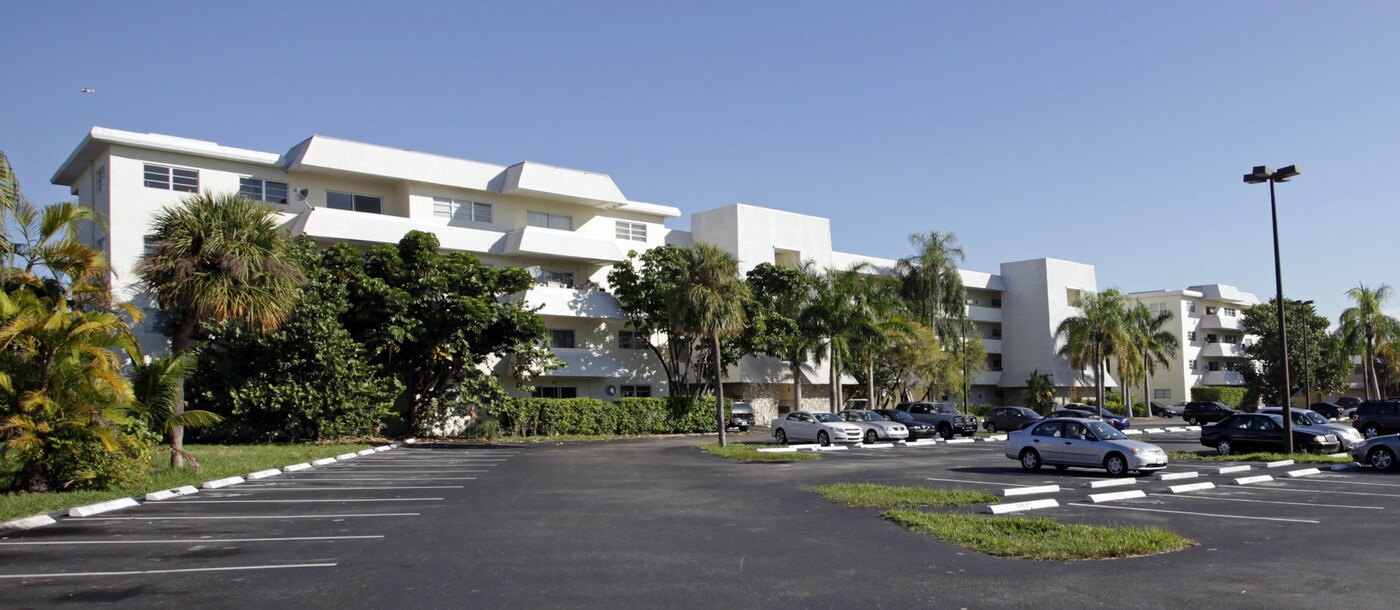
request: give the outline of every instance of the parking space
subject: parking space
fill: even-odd
[[[474,482],[490,476],[525,449],[472,447],[453,445],[406,445],[396,450],[364,455],[336,463],[160,501],[145,502],[137,507],[85,517],[63,517],[55,525],[0,536],[0,591],[25,591],[25,599],[42,599],[49,593],[62,596],[114,577],[136,578],[168,573],[216,573],[308,570],[330,571],[370,559],[395,543],[395,535],[425,516],[444,512],[470,492]]]

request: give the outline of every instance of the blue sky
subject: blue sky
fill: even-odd
[[[67,195],[46,181],[91,125],[164,133],[279,153],[315,133],[499,163],[529,160],[610,173],[630,199],[673,205],[688,213],[741,202],[831,218],[836,249],[894,259],[907,254],[910,231],[955,231],[968,254],[964,268],[995,273],[1000,262],[1048,256],[1094,264],[1101,286],[1143,291],[1219,281],[1268,297],[1274,291],[1267,187],[1243,185],[1240,177],[1256,164],[1300,165],[1304,175],[1279,189],[1285,287],[1290,298],[1316,299],[1320,313],[1335,319],[1356,283],[1400,285],[1393,238],[1400,221],[1392,175],[1400,165],[1400,4],[1383,2],[939,2],[882,3],[720,2],[510,2],[10,3],[0,30],[5,75],[0,140],[31,198],[44,203]]]

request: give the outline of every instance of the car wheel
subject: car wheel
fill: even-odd
[[[1110,476],[1119,477],[1124,476],[1129,473],[1127,461],[1125,457],[1118,453],[1110,453],[1106,458],[1104,462],[1104,466]]]
[[[1190,425],[1199,425],[1198,420],[1193,416],[1185,417],[1185,421]]]
[[[825,431],[820,431],[817,436],[817,441],[819,445],[824,446],[830,446],[830,441],[829,434]]]
[[[941,424],[938,429],[940,436],[945,440],[951,440],[954,436],[954,432],[950,426],[946,424]]]
[[[1368,460],[1369,464],[1378,470],[1389,470],[1395,467],[1396,463],[1396,457],[1393,451],[1386,447],[1377,447],[1370,452],[1368,456]]]
[[[997,429],[996,425],[992,422],[988,422],[985,427],[986,431],[990,433],[996,433]]]
[[[1216,448],[1218,455],[1229,455],[1233,449],[1231,441],[1228,439],[1220,439]]]
[[[778,443],[785,445],[789,442],[788,441],[785,431],[780,428],[774,432],[774,436]]]
[[[1373,438],[1380,435],[1380,431],[1379,427],[1375,424],[1368,424],[1363,427],[1363,435],[1367,438]]]
[[[1033,449],[1027,448],[1022,451],[1020,455],[1020,462],[1024,470],[1033,471],[1037,470],[1042,466],[1041,458],[1038,453]]]
[[[737,430],[742,433],[746,433],[747,432],[749,428],[747,427],[741,427]]]
[[[873,444],[878,440],[878,434],[873,430],[868,430],[865,435],[865,442]]]

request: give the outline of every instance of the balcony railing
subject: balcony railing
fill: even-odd
[[[590,287],[578,288],[538,285],[518,296],[523,297],[528,307],[540,307],[538,313],[542,315],[610,319],[625,319],[625,314],[616,298],[604,291]]]
[[[1241,373],[1237,371],[1208,371],[1202,376],[1201,385],[1244,385],[1244,379]]]
[[[1227,343],[1216,342],[1212,343],[1208,343],[1202,348],[1200,356],[1205,357],[1228,358],[1242,358],[1246,356],[1243,350],[1244,346],[1238,343]]]

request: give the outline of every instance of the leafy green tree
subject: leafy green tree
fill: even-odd
[[[190,404],[230,415],[239,430],[249,430],[262,437],[279,440],[316,440],[344,436],[373,434],[383,426],[403,386],[396,379],[382,375],[378,366],[370,363],[370,350],[355,340],[340,319],[351,310],[347,286],[327,270],[310,239],[295,240],[288,258],[304,271],[308,281],[297,298],[292,316],[279,328],[263,333],[252,333],[232,323],[213,326],[216,338],[199,350],[199,374],[191,381]]]
[[[1315,313],[1312,307],[1295,301],[1288,301],[1285,308],[1290,374],[1290,396],[1301,393],[1308,381],[1316,394],[1339,393],[1345,386],[1345,379],[1350,367],[1341,339],[1328,331],[1329,320]],[[1239,370],[1251,395],[1244,402],[1251,403],[1250,398],[1262,398],[1266,405],[1283,405],[1290,401],[1279,392],[1282,385],[1282,360],[1279,351],[1276,298],[1267,303],[1248,306],[1241,310],[1243,333],[1257,337],[1257,341],[1244,346],[1244,353],[1251,363]]]
[[[1373,289],[1361,283],[1357,286],[1347,291],[1347,296],[1356,304],[1343,311],[1339,318],[1339,332],[1347,354],[1363,356],[1366,395],[1367,399],[1380,398],[1381,394],[1377,374],[1377,351],[1400,341],[1400,320],[1384,313],[1385,306],[1393,294],[1392,288],[1387,283]]]
[[[940,384],[939,377],[949,366],[950,355],[942,349],[938,339],[930,328],[910,318],[907,326],[891,336],[889,350],[876,360],[877,373],[884,370],[883,376],[889,379],[888,386],[903,399],[917,395],[928,396],[930,386]]]
[[[689,396],[691,391],[691,363],[696,347],[696,338],[677,328],[672,316],[672,304],[682,298],[690,253],[688,248],[668,245],[648,250],[643,253],[630,252],[628,259],[615,265],[608,274],[609,292],[618,300],[632,327],[648,340],[647,346],[658,359],[667,378],[668,392],[670,396]]]
[[[713,245],[701,242],[691,247],[683,278],[686,288],[677,300],[671,303],[671,315],[674,328],[687,334],[708,339],[713,362],[713,382],[715,390],[719,445],[726,445],[725,430],[726,426],[722,384],[723,374],[721,339],[742,334],[745,324],[744,303],[748,296],[747,286],[738,278],[738,263],[733,255]]]
[[[372,363],[403,385],[401,401],[407,408],[406,419],[413,430],[425,434],[454,416],[465,415],[470,403],[495,404],[506,395],[489,366],[503,359],[516,379],[525,380],[558,364],[546,344],[547,333],[541,318],[511,296],[529,289],[532,280],[522,268],[489,268],[468,252],[441,252],[439,240],[431,233],[410,230],[398,243],[375,246],[362,256],[346,243],[333,246],[322,257],[331,281],[347,286],[350,308],[341,317],[352,338],[370,350]]]
[[[1049,374],[1040,374],[1037,368],[1025,381],[1027,387],[1025,400],[1026,406],[1031,408],[1041,413],[1048,413],[1055,405],[1055,388]]]
[[[853,294],[853,300],[860,304],[856,309],[857,315],[849,332],[847,361],[859,363],[853,370],[853,375],[863,388],[870,408],[879,408],[883,391],[892,387],[895,381],[894,372],[886,360],[899,345],[908,341],[921,325],[909,315],[898,293],[898,285],[889,279],[862,273],[858,278],[864,289]]]
[[[752,297],[746,301],[748,306],[745,339],[745,351],[769,356],[780,359],[789,365],[793,378],[793,387],[796,409],[801,409],[803,398],[802,368],[814,355],[821,342],[801,328],[801,312],[809,306],[814,296],[813,282],[808,271],[804,269],[767,263],[762,263],[749,271],[745,280]]]
[[[154,217],[151,228],[152,246],[136,264],[136,272],[170,320],[171,351],[180,354],[190,349],[193,335],[200,326],[230,321],[252,332],[265,332],[277,327],[290,316],[299,285],[305,280],[300,270],[286,258],[290,239],[278,226],[273,210],[240,195],[204,193],[187,197],[178,205],[166,208]],[[170,428],[172,467],[182,467],[188,454],[183,450],[183,427],[177,424]],[[184,410],[183,382],[176,387],[171,413],[177,418]]]
[[[1066,318],[1058,324],[1055,333],[1056,340],[1065,341],[1058,351],[1061,356],[1066,357],[1075,368],[1080,370],[1092,364],[1095,372],[1096,404],[1104,404],[1104,379],[1105,361],[1111,356],[1122,353],[1130,353],[1134,350],[1130,328],[1126,296],[1116,289],[1109,289],[1099,293],[1086,292],[1079,295],[1073,304],[1082,311],[1079,315]]]

